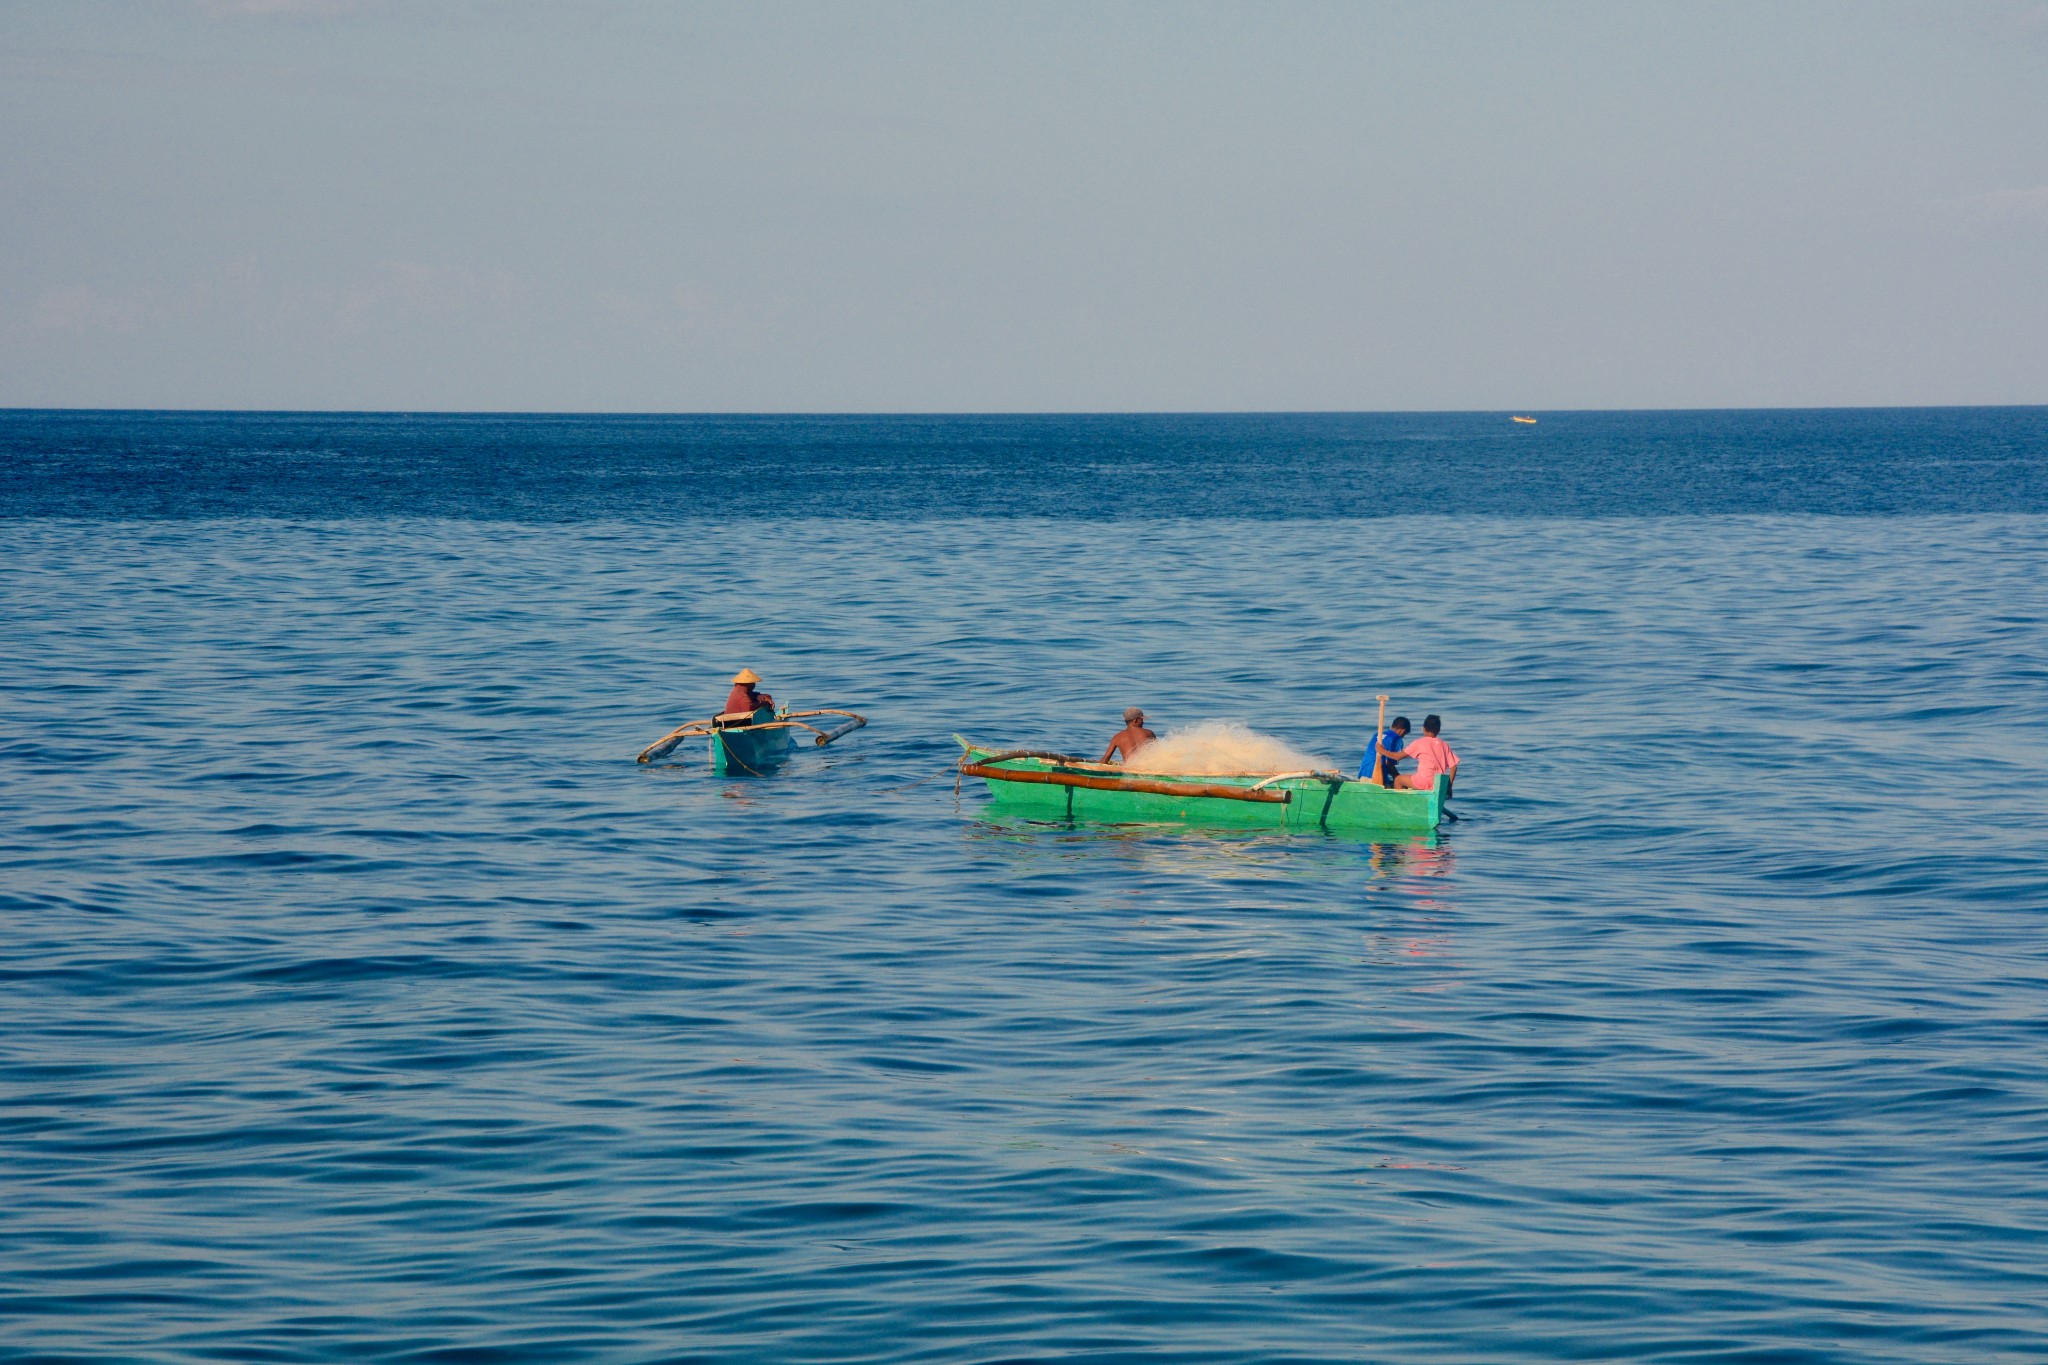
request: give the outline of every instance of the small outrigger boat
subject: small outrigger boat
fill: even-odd
[[[797,731],[808,731],[819,748],[866,724],[865,717],[844,710],[773,711],[765,707],[753,712],[733,712],[686,723],[639,753],[637,762],[650,763],[669,755],[685,738],[706,737],[711,770],[717,775],[741,774],[760,775],[782,764],[796,749]],[[805,723],[807,718],[844,717],[844,722],[828,729]]]
[[[990,750],[955,735],[963,750],[959,772],[986,780],[995,811],[1032,820],[1099,823],[1169,823],[1254,829],[1406,832],[1435,830],[1442,820],[1450,781],[1441,775],[1431,791],[1388,789],[1375,782],[1325,770],[1217,776],[1140,773],[1119,766],[1038,750]]]

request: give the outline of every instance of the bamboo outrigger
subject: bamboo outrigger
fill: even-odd
[[[707,737],[708,755],[713,772],[722,775],[741,773],[759,775],[781,764],[795,750],[798,730],[811,732],[816,747],[822,747],[866,724],[866,718],[850,711],[827,709],[801,711],[760,709],[754,712],[734,712],[685,723],[639,753],[637,762],[651,763],[668,755],[686,738]],[[806,718],[845,717],[844,722],[828,729],[805,723]]]
[[[1134,773],[1120,766],[1039,750],[990,750],[955,735],[963,750],[959,772],[985,780],[996,811],[1029,819],[1099,823],[1171,823],[1246,828],[1351,831],[1433,831],[1442,822],[1449,778],[1440,775],[1432,791],[1384,788],[1377,782],[1326,770],[1210,776]]]

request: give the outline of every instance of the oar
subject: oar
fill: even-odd
[[[1376,694],[1379,705],[1378,717],[1371,742],[1371,752],[1373,760],[1371,767],[1371,776],[1374,781],[1381,781],[1384,785],[1381,764],[1385,761],[1380,753],[1381,741],[1385,728],[1385,716],[1387,704],[1390,698],[1388,694]]]

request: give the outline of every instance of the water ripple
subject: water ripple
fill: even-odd
[[[2048,1025],[2040,798],[2048,768],[2048,521],[2022,514],[1950,517],[1403,521],[1395,555],[1383,522],[1025,520],[494,524],[467,520],[6,522],[0,532],[12,649],[0,653],[0,1094],[0,1358],[308,1361],[823,1360],[1938,1362],[2035,1360],[2048,1353]],[[1004,823],[947,776],[952,732],[1084,747],[1132,700],[1165,721],[1249,717],[1301,748],[1352,755],[1374,691],[1444,717],[1467,766],[1456,823],[1434,837],[1380,841]],[[765,781],[714,778],[693,751],[645,768],[631,756],[676,719],[703,711],[738,660],[796,700],[866,710],[870,729]]]

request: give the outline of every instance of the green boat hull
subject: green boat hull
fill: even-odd
[[[714,730],[709,737],[709,760],[713,773],[720,775],[760,775],[782,764],[795,751],[794,730],[786,727],[767,729],[748,727],[734,727]],[[773,720],[772,712],[765,710],[756,713],[756,724]]]
[[[1264,791],[1287,793],[1284,803],[1221,796],[1161,793],[1002,778],[993,773],[1012,771],[1182,786],[1250,790],[1263,780],[1256,776],[1184,776],[1131,773],[1100,764],[1069,765],[1041,758],[1007,759],[985,776],[994,813],[1026,819],[1064,823],[1171,824],[1226,828],[1344,832],[1433,832],[1442,821],[1448,783],[1441,775],[1431,791],[1387,789],[1374,782],[1302,777],[1271,783]],[[982,765],[997,752],[962,740],[965,764]]]

